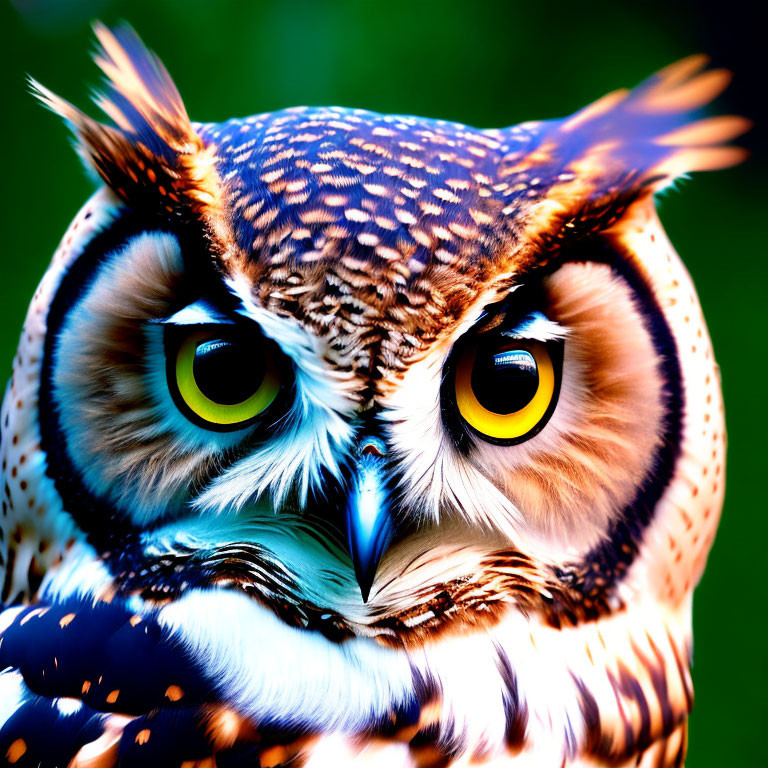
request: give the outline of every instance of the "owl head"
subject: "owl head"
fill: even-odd
[[[654,195],[688,172],[726,167],[742,159],[742,150],[724,145],[747,127],[736,117],[704,118],[698,111],[725,87],[729,76],[696,56],[665,69],[632,91],[616,91],[567,118],[486,131],[443,121],[339,108],[297,108],[218,123],[191,123],[170,75],[129,29],[96,29],[106,86],[96,100],[109,122],[98,122],[40,85],[33,86],[44,103],[67,120],[86,165],[104,183],[73,221],[31,304],[3,411],[7,600],[89,558],[110,575],[110,589],[166,601],[192,585],[215,584],[252,595],[288,621],[332,635],[370,635],[387,642],[419,645],[445,632],[492,624],[510,612],[557,627],[600,622],[640,602],[685,617],[715,531],[723,495],[724,427],[717,369],[695,289],[656,217]]]

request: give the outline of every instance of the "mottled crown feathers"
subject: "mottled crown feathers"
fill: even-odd
[[[509,129],[481,131],[441,121],[402,118],[403,129],[390,141],[392,148],[421,145],[440,180],[456,161],[445,146],[456,147],[465,169],[473,162],[466,136],[486,142],[481,172],[473,175],[493,228],[514,236],[495,258],[500,272],[508,267],[513,253],[516,267],[562,238],[609,227],[635,197],[658,190],[686,172],[723,168],[742,161],[745,151],[723,144],[750,128],[747,120],[733,116],[702,118],[697,112],[726,88],[731,75],[723,69],[705,70],[706,56],[692,56],[664,69],[634,89],[615,91],[566,119],[524,124]],[[243,141],[253,147],[254,137],[229,135],[242,132],[243,121],[231,121],[212,131],[192,124],[167,70],[128,26],[111,31],[99,24],[94,29],[102,45],[94,59],[107,77],[106,90],[94,99],[114,125],[99,123],[34,81],[33,88],[44,103],[67,120],[78,137],[81,154],[115,192],[132,205],[203,221],[227,241],[228,222],[237,225],[238,214],[227,202],[227,188],[237,186],[237,171],[229,162]],[[343,131],[327,131],[316,152],[328,147],[341,152],[359,149],[383,116],[358,110],[337,110],[356,117]],[[383,183],[401,186],[400,178],[388,177],[381,155],[371,155],[370,167],[375,167]],[[289,133],[293,123],[290,110],[273,115],[270,119]],[[227,134],[229,158],[218,153],[219,136]],[[387,139],[379,139],[377,146],[387,153]],[[242,238],[236,247],[248,249]],[[312,188],[320,195],[320,182]],[[220,244],[230,251],[232,242]]]

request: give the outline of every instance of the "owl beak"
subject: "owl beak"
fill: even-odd
[[[367,602],[380,560],[392,538],[394,531],[391,514],[390,495],[386,465],[386,448],[383,442],[377,438],[366,438],[362,441],[354,467],[353,478],[347,500],[346,514],[349,548],[363,601]]]

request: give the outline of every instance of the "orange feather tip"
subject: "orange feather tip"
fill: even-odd
[[[670,146],[705,146],[725,143],[734,140],[749,131],[753,125],[752,121],[739,116],[728,115],[707,118],[687,124],[657,139],[656,144]]]
[[[158,57],[146,48],[134,30],[126,25],[112,31],[98,21],[94,26],[94,31],[101,45],[94,55],[94,61],[105,75],[108,88],[124,99],[131,110],[135,110],[170,144],[181,139],[181,145],[176,148],[180,151],[188,151],[201,143],[192,129],[189,118],[179,93],[168,72]],[[103,109],[106,104],[111,111],[120,113],[120,107],[101,95],[98,100]],[[125,116],[127,124],[131,123],[130,117]]]
[[[672,180],[693,172],[723,170],[742,163],[749,155],[747,150],[739,147],[727,146],[714,146],[703,148],[684,148],[667,158],[652,170],[658,174]]]
[[[693,172],[725,169],[743,162],[749,154],[745,149],[727,144],[752,129],[752,122],[744,117],[731,115],[702,117],[700,111],[718,97],[729,86],[733,73],[723,68],[705,69],[710,60],[705,55],[697,54],[670,65],[638,87],[639,96],[631,108],[638,115],[659,116],[660,127],[665,116],[679,115],[683,118],[678,125],[652,139],[657,147],[669,148],[669,153],[658,160],[647,172],[646,177],[658,177],[651,186],[657,189],[683,175]]]
[[[704,56],[693,56],[663,70],[653,76],[641,86],[643,96],[635,102],[638,111],[655,112],[659,113],[692,111],[707,105],[721,94],[731,82],[732,73],[725,69],[717,69],[703,70],[709,60]]]

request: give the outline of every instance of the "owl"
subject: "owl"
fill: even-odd
[[[656,218],[654,195],[688,172],[730,167],[744,151],[726,144],[748,128],[738,117],[704,117],[699,111],[727,85],[729,75],[696,56],[674,64],[633,89],[613,92],[570,117],[489,131],[444,121],[337,108],[297,108],[218,123],[192,123],[166,69],[129,28],[96,28],[105,87],[95,100],[108,119],[100,123],[35,82],[34,91],[73,130],[79,154],[102,184],[73,220],[31,302],[2,409],[3,502],[0,530],[0,761],[13,766],[128,767],[335,766],[681,767],[693,695],[690,672],[692,596],[715,533],[723,497],[725,434],[717,367],[694,286]]]

